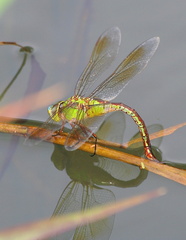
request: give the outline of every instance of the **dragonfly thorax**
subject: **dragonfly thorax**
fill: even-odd
[[[99,101],[100,100],[91,99],[87,97],[84,97],[74,96],[69,98],[65,101],[61,101],[57,103],[54,105],[49,106],[48,111],[49,114],[52,119],[57,122],[62,120],[63,122],[65,121],[71,123],[84,119],[93,117],[98,116],[104,114],[103,106],[103,102]]]

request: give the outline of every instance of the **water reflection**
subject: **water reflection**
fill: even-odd
[[[122,188],[135,187],[142,183],[147,178],[148,172],[137,167],[110,159],[97,156],[92,157],[88,154],[79,150],[72,152],[65,151],[61,146],[55,144],[55,148],[51,158],[56,168],[62,171],[65,169],[71,180],[61,195],[52,216],[54,216],[82,210],[83,211],[94,206],[104,204],[115,200],[115,194],[110,190],[102,186],[114,186]],[[62,235],[58,236],[52,239],[109,239],[111,234],[114,222],[114,216],[112,216],[103,220],[83,226],[77,228]],[[110,115],[102,125],[97,135],[103,139],[120,143],[123,142],[123,136],[125,128],[125,116],[121,111]],[[127,149],[127,152],[142,156],[144,152],[142,142],[137,147],[133,146]],[[153,130],[160,130],[162,125],[154,125],[150,127],[150,132]],[[154,148],[155,154],[159,153],[158,149],[159,148]],[[135,138],[140,137],[137,133],[134,137]],[[159,155],[159,159],[161,157],[160,153]],[[160,145],[161,140],[159,140]]]

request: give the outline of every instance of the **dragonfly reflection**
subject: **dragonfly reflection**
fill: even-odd
[[[60,215],[76,211],[85,210],[92,207],[110,202],[115,200],[115,194],[109,189],[104,188],[100,186],[114,186],[124,188],[139,186],[146,178],[148,173],[146,170],[141,170],[137,167],[127,164],[96,156],[93,158],[81,151],[72,152],[64,151],[59,145],[55,145],[55,150],[52,156],[52,160],[57,168],[61,170],[66,169],[67,174],[72,180],[63,191],[52,216]],[[113,226],[114,220],[114,216],[110,217],[94,223],[90,223],[85,226],[79,227],[62,235],[55,237],[51,239],[71,239],[75,240],[80,239],[109,239]],[[111,114],[102,125],[99,130],[98,135],[106,140],[123,143],[123,135],[125,126],[124,122],[125,122],[124,114],[118,111],[117,113]],[[140,154],[144,154],[142,141],[141,143],[141,150],[139,145]],[[139,138],[139,135],[135,136]]]

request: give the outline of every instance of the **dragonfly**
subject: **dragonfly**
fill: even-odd
[[[138,113],[132,108],[122,103],[113,103],[110,101],[117,97],[130,80],[132,78],[143,70],[157,49],[160,41],[159,37],[154,37],[147,40],[134,49],[121,63],[111,75],[99,85],[90,93],[88,95],[89,90],[97,80],[100,75],[109,67],[117,55],[121,41],[121,30],[117,27],[112,27],[106,31],[98,38],[91,55],[89,62],[76,84],[74,95],[65,101],[60,101],[55,104],[48,107],[49,118],[43,126],[49,128],[50,122],[57,122],[60,124],[60,128],[57,133],[61,134],[66,123],[69,123],[72,128],[65,141],[65,146],[66,150],[71,151],[78,149],[82,144],[92,136],[96,136],[95,134],[104,120],[106,114],[117,111],[122,111],[131,117],[137,125],[143,142],[145,155],[149,159],[156,160],[155,156],[153,155],[149,136],[145,123]],[[55,131],[58,129],[50,129]]]

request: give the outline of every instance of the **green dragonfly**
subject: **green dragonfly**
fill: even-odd
[[[49,123],[54,122],[60,123],[59,135],[63,130],[64,126],[67,122],[71,125],[72,129],[68,135],[65,143],[65,147],[69,152],[78,149],[90,136],[94,135],[104,120],[105,114],[116,111],[122,111],[131,117],[137,125],[139,129],[143,142],[146,157],[149,159],[156,160],[151,150],[151,144],[146,126],[143,120],[135,110],[128,106],[122,103],[111,103],[110,101],[118,96],[118,95],[123,89],[131,78],[142,71],[142,70],[147,64],[157,49],[159,42],[159,37],[154,37],[144,42],[132,51],[121,63],[112,74],[89,94],[87,94],[88,91],[98,78],[111,64],[115,58],[118,52],[121,40],[121,33],[119,27],[112,27],[103,33],[99,38],[96,43],[88,64],[76,84],[74,95],[65,101],[60,101],[57,103],[48,107],[48,113],[50,117],[44,125],[44,127],[51,128]],[[56,126],[52,130],[57,131]]]

